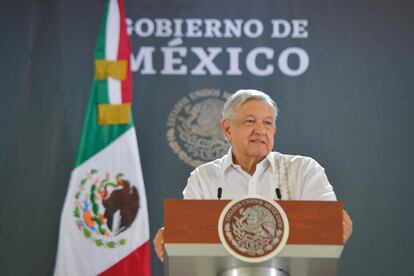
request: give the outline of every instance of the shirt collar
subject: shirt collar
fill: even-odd
[[[229,167],[234,165],[232,155],[232,148],[231,146],[228,152],[224,157],[223,164],[221,170],[221,171],[222,176]]]
[[[224,174],[228,168],[235,165],[233,161],[232,152],[232,146],[224,157],[223,164],[221,170],[221,174],[224,175]],[[276,171],[275,156],[277,153],[275,152],[270,152],[266,157],[264,160],[267,160],[270,164],[273,173],[277,172]]]

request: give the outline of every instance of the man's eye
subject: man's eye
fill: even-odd
[[[254,123],[254,120],[250,119],[248,119],[244,122],[246,122],[246,124],[250,125]]]

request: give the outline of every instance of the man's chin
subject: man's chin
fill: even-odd
[[[267,149],[255,149],[249,152],[249,154],[251,157],[255,157],[257,159],[263,159],[268,155],[270,151],[266,148]]]

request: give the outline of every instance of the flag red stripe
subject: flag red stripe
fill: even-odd
[[[130,58],[131,48],[130,41],[128,35],[126,31],[126,16],[123,2],[122,0],[118,0],[118,5],[120,16],[120,32],[119,39],[118,56],[118,60],[127,60],[127,75],[125,80],[121,82],[122,89],[121,87],[122,93],[122,103],[131,103],[132,99],[132,76],[130,68]]]
[[[118,262],[103,272],[98,275],[109,276],[130,275],[151,276],[150,255],[150,245],[149,241],[148,241],[135,250],[123,259]]]

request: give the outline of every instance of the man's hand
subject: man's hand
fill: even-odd
[[[353,224],[351,219],[347,212],[344,209],[343,211],[343,238],[344,244],[346,243],[352,234],[353,228]]]
[[[157,255],[161,262],[165,261],[164,260],[164,227],[161,227],[157,232],[154,238],[153,243],[155,251]]]

